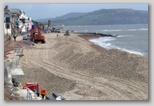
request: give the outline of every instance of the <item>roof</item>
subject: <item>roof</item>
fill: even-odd
[[[11,14],[16,14],[21,15],[21,13],[22,13],[20,9],[12,8],[13,9],[9,9]]]

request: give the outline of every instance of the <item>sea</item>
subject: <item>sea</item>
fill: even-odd
[[[67,29],[71,31],[78,32],[82,32],[99,33],[110,34],[114,34],[119,35],[116,37],[104,37],[92,39],[88,40],[92,42],[95,44],[107,49],[111,49],[113,48],[120,49],[120,50],[135,54],[148,57],[148,24],[130,24],[128,25],[94,25],[70,26],[65,26],[65,29]]]

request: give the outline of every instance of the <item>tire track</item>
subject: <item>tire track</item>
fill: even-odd
[[[114,95],[117,100],[118,97],[118,100],[141,100],[148,99],[148,84],[135,81],[129,81],[122,79],[110,76],[103,75],[102,77],[93,77],[87,74],[81,73],[80,72],[82,71],[73,70],[68,67],[67,63],[62,63],[62,62],[58,60],[54,60],[54,58],[58,53],[53,47],[53,49],[46,49],[40,50],[42,49],[36,51],[32,49],[27,51],[26,52],[25,56],[27,56],[23,59],[22,60],[22,64],[24,65],[31,66],[36,68],[43,67],[50,72],[60,77],[62,77],[67,78],[67,79],[76,81],[76,83],[80,84],[89,85],[94,87],[100,90],[105,92],[107,95],[108,96],[112,97],[107,99],[113,99]],[[43,45],[41,44],[36,45],[37,48],[47,48],[48,46],[51,48],[57,43],[54,42],[57,42],[58,44],[59,39],[57,38],[58,39],[48,39],[46,44]],[[74,42],[69,41],[69,38],[67,38],[68,43],[69,43],[68,47],[73,45],[77,45],[82,48],[85,53],[88,51],[92,51],[90,47],[87,48],[81,44],[77,43],[72,43]],[[64,48],[66,46],[62,46],[56,50],[60,50]],[[60,42],[66,42],[61,38]],[[51,41],[49,40],[52,40],[53,43],[47,43]],[[79,57],[77,58],[82,58],[83,56],[83,55]],[[69,62],[69,59],[65,61]],[[88,60],[91,61],[92,59]],[[98,56],[93,57],[94,58]]]

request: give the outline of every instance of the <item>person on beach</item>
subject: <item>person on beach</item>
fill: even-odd
[[[14,37],[14,42],[16,42],[16,35],[12,36]]]
[[[15,43],[16,41],[16,32],[14,28],[12,33],[14,40]]]
[[[42,89],[41,92],[42,99],[45,99],[46,94],[46,90],[44,89]]]

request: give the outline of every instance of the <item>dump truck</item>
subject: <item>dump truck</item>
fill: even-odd
[[[39,25],[38,28],[35,26],[33,26],[31,31],[30,34],[30,40],[34,42],[35,43],[42,42],[40,43],[45,43],[45,37],[41,34],[41,30]]]

